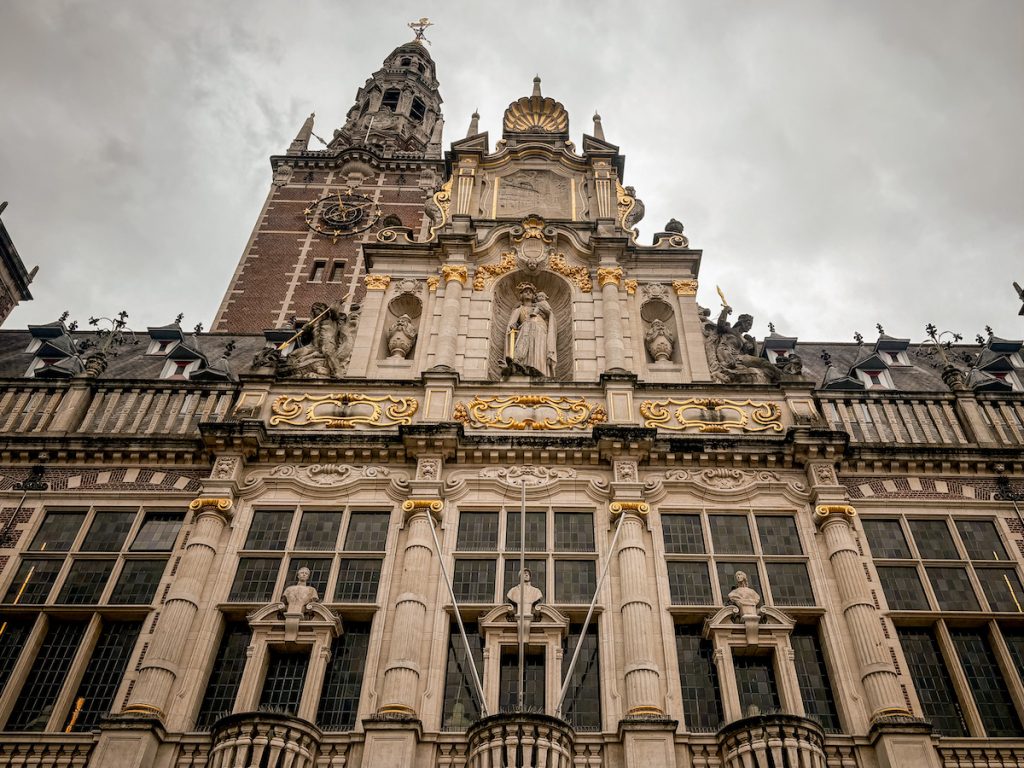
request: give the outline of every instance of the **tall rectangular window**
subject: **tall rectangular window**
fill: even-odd
[[[543,712],[545,703],[545,676],[544,649],[540,647],[526,646],[523,659],[523,707],[525,711]],[[499,701],[499,711],[518,711],[519,689],[519,660],[517,647],[504,647],[500,660]]]
[[[182,523],[182,514],[170,512],[148,512],[131,546],[132,551],[168,551],[172,550]]]
[[[801,695],[806,715],[820,723],[823,729],[830,733],[839,732],[840,724],[835,705],[835,695],[832,688],[820,641],[817,627],[812,625],[798,625],[792,633],[790,639],[794,654],[794,662]]]
[[[701,624],[688,624],[675,626],[676,651],[678,659],[684,716],[687,730],[691,732],[707,732],[716,730],[722,724],[722,711],[718,675],[713,659],[713,647],[711,642],[701,636]]]
[[[245,666],[247,648],[250,641],[250,630],[246,622],[233,622],[227,624],[214,662],[204,698],[197,721],[197,728],[208,728],[218,719],[232,711]]]
[[[66,551],[70,549],[86,516],[86,512],[48,512],[30,547],[31,551]]]
[[[8,618],[0,620],[0,691],[4,688],[26,642],[35,622],[35,618]]]
[[[76,732],[90,731],[110,710],[123,677],[141,628],[141,623],[136,621],[116,621],[105,624],[87,666],[75,697],[75,703],[65,727]]]
[[[480,717],[479,701],[469,664],[474,665],[481,680],[483,676],[483,642],[476,624],[466,622],[464,626],[472,655],[472,662],[468,656],[456,622],[452,621],[450,626],[444,694],[442,726],[445,730],[464,730]]]
[[[947,666],[931,629],[913,628],[899,628],[898,632],[900,643],[910,669],[910,674],[925,716],[931,721],[937,733],[944,736],[957,737],[968,735],[960,706],[947,671]]]
[[[371,623],[346,620],[344,624],[344,633],[334,640],[330,661],[325,674],[317,716],[317,726],[326,731],[349,731],[355,727],[371,627]]]
[[[562,711],[564,719],[577,731],[599,731],[601,727],[601,702],[598,630],[596,624],[591,623],[580,647],[580,653],[567,690]],[[561,677],[564,679],[581,634],[582,625],[570,625],[566,643],[563,649],[562,672]]]
[[[81,551],[93,551],[114,552],[121,551],[128,533],[136,517],[136,510],[128,511],[103,511],[97,512],[81,547]]]
[[[50,619],[47,632],[7,724],[7,731],[44,731],[51,715],[55,701],[66,679],[86,626],[85,622]]]
[[[1024,733],[1004,678],[984,630],[970,629],[951,629],[950,635],[980,714],[987,737],[1019,737]]]
[[[753,714],[766,714],[776,712],[780,709],[779,699],[772,658],[764,655],[734,657],[734,667],[742,716],[749,716]]]
[[[310,655],[308,650],[291,652],[270,649],[267,669],[260,701],[260,706],[271,711],[296,715],[301,698],[309,663]]]

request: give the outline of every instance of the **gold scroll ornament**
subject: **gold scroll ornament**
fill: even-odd
[[[538,395],[513,395],[488,397],[475,396],[469,403],[457,403],[453,412],[453,419],[475,428],[519,430],[583,430],[608,420],[603,406],[580,397],[561,397]]]
[[[702,433],[727,433],[734,429],[746,432],[783,431],[781,408],[775,403],[749,400],[739,401],[715,398],[697,398],[678,400],[672,398],[663,400],[649,400],[641,402],[640,411],[645,420],[645,427],[651,427],[682,431],[693,428]]]
[[[589,272],[585,267],[570,265],[563,254],[557,253],[550,256],[548,265],[551,270],[568,278],[574,282],[582,293],[591,293],[593,289],[593,284]]]
[[[281,395],[272,404],[271,426],[286,424],[296,426],[308,426],[322,424],[331,429],[345,429],[360,425],[371,427],[386,427],[410,424],[419,406],[418,400],[410,397],[380,396],[371,396],[358,393],[338,393],[320,396],[305,393],[297,396]]]
[[[428,237],[428,241],[433,240],[438,230],[442,228],[448,220],[451,201],[451,194],[454,177],[448,179],[437,192],[433,195],[432,199],[437,208],[440,213],[440,219],[430,229]]]
[[[513,270],[516,266],[516,253],[513,251],[504,252],[499,262],[495,264],[487,264],[479,266],[475,269],[473,279],[473,289],[476,291],[481,291],[485,289],[488,282],[494,278],[505,274]]]
[[[636,199],[627,193],[625,189],[620,182],[616,181],[618,220],[619,226],[626,230],[626,222],[630,214],[636,205]],[[635,241],[638,232],[634,228],[633,230],[628,230]]]

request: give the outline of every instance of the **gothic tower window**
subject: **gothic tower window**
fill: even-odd
[[[381,110],[385,109],[396,113],[400,97],[400,91],[397,89],[388,89],[384,91],[381,102]]]
[[[424,119],[426,107],[423,101],[415,96],[412,100],[410,110],[410,118],[416,122],[420,122]]]

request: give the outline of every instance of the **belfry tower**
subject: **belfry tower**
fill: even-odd
[[[314,302],[357,301],[362,297],[356,279],[362,271],[361,243],[372,241],[383,224],[425,231],[424,203],[442,179],[441,138],[443,123],[435,64],[421,41],[415,40],[397,47],[358,91],[346,120],[323,149],[310,150],[309,144],[314,138],[314,115],[309,115],[284,155],[271,156],[273,175],[270,191],[213,322],[214,332],[257,332],[291,325],[292,318],[306,318]]]

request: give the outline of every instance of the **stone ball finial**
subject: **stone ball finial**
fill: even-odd
[[[668,223],[664,226],[664,231],[678,234],[682,234],[684,230],[683,224],[675,218],[671,218]]]

